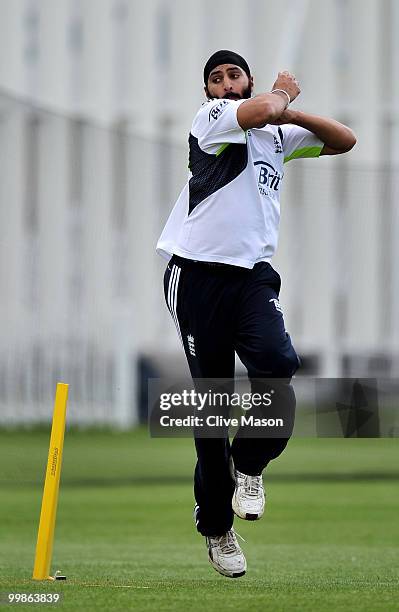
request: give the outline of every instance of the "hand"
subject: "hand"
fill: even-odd
[[[300,92],[300,88],[298,82],[295,77],[287,71],[278,72],[278,76],[271,90],[277,89],[281,89],[287,92],[290,97],[291,102],[298,96]]]

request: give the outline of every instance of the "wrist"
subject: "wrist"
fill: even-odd
[[[286,110],[291,102],[291,99],[288,93],[283,89],[276,88],[272,90],[271,93],[279,96],[279,97],[284,99],[286,103],[285,110]]]

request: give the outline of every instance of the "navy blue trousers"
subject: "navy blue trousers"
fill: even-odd
[[[165,299],[182,340],[192,378],[214,378],[233,379],[235,371],[235,351],[247,370],[252,392],[262,392],[263,378],[281,379],[276,399],[284,409],[284,415],[290,422],[290,433],[284,437],[250,438],[237,434],[230,445],[228,434],[219,438],[195,437],[197,460],[194,477],[194,494],[200,509],[197,529],[203,535],[222,535],[232,527],[234,518],[231,503],[235,485],[230,472],[230,457],[233,457],[235,468],[245,474],[259,475],[271,460],[279,456],[287,445],[294,424],[295,396],[290,381],[300,363],[284,325],[283,315],[278,302],[281,280],[279,275],[268,262],[260,262],[251,270],[234,266],[196,262],[178,257],[174,255],[167,266],[164,277]]]

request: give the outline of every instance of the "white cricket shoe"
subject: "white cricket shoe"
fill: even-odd
[[[234,470],[236,485],[232,500],[232,507],[235,514],[239,517],[246,520],[257,520],[263,516],[265,504],[265,495],[263,485],[262,476],[252,476],[244,474],[235,469]]]
[[[236,534],[232,528],[225,534],[221,536],[206,536],[206,541],[209,553],[209,560],[212,566],[221,574],[227,577],[234,578],[243,576],[246,572],[247,566],[245,557],[237,541]]]

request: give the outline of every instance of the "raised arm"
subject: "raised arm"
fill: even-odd
[[[240,126],[243,130],[262,127],[267,124],[277,120],[288,106],[289,100],[293,101],[300,94],[300,88],[294,76],[285,70],[279,74],[271,90],[279,89],[284,91],[279,91],[260,94],[242,103],[237,110],[237,119]]]
[[[277,125],[292,124],[305,128],[313,133],[325,144],[319,155],[334,155],[347,152],[353,148],[356,143],[356,137],[354,133],[350,128],[339,122],[333,119],[305,113],[300,111],[289,110],[285,110],[276,121],[272,122]]]

